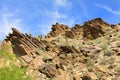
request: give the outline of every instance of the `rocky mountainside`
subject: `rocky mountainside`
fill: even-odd
[[[3,49],[8,45],[11,47],[7,50],[11,53],[13,53],[17,55],[20,59],[20,66],[23,67],[27,67],[27,71],[26,74],[32,76],[37,80],[120,80],[120,32],[119,34],[120,29],[120,25],[118,24],[115,25],[109,24],[101,19],[102,18],[97,18],[86,22],[82,25],[76,24],[74,27],[70,28],[66,25],[57,23],[54,25],[52,25],[52,31],[48,34],[46,35],[44,39],[40,37],[42,36],[34,37],[29,34],[24,34],[18,31],[17,29],[13,28],[12,29],[13,32],[8,35],[1,45],[1,49]]]

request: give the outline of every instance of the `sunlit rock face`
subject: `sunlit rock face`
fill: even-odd
[[[70,28],[66,25],[57,23],[50,28],[52,29],[50,33],[46,35],[44,39],[40,36],[36,37],[34,37],[30,34],[25,34],[14,28],[12,28],[13,33],[10,33],[2,43],[0,49],[6,49],[8,52],[16,54],[20,59],[21,64],[19,65],[22,67],[27,67],[27,73],[25,74],[35,77],[36,80],[47,80],[51,79],[56,80],[103,80],[110,80],[114,79],[115,80],[119,80],[120,78],[120,73],[119,69],[120,61],[120,36],[119,32],[120,30],[120,26],[119,24],[115,25],[112,25],[107,23],[100,18],[96,18],[96,19],[91,20],[84,23],[83,25],[77,24],[74,27]],[[6,47],[9,46],[10,48]]]

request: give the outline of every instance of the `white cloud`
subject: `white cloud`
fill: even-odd
[[[52,11],[45,10],[44,12],[43,10],[43,15],[47,15],[45,16],[55,19],[65,18],[67,16],[64,14],[62,14],[57,11],[58,10]]]
[[[120,15],[120,10],[114,10],[111,8],[107,6],[98,4],[94,4],[97,6],[106,10],[111,13],[116,15]]]
[[[69,1],[71,0],[67,1],[69,0],[54,0],[54,5],[57,6],[61,6],[66,8],[70,8],[72,5],[73,4]]]
[[[60,7],[62,7],[66,9],[66,8],[69,9],[72,7],[72,3],[67,0],[53,0],[53,4],[52,4],[54,8],[52,9],[53,8],[49,9],[42,9],[35,6],[34,5],[34,9],[36,9],[36,10],[41,16],[45,16],[45,17],[42,22],[42,24],[40,20],[40,24],[36,25],[40,28],[41,32],[40,30],[41,33],[46,35],[46,34],[50,32],[52,24],[55,24],[56,22],[70,26],[70,27],[73,26],[75,20],[73,19],[75,18],[72,18],[65,13],[63,12],[58,11],[60,10]]]
[[[0,16],[1,16],[0,21],[0,40],[4,39],[6,35],[8,35],[9,32],[11,32],[11,28],[14,27],[20,30],[22,30],[21,26],[20,28],[21,24],[21,19],[13,18],[15,14],[14,13],[10,13],[7,8],[8,7],[3,7],[2,12],[2,14]]]

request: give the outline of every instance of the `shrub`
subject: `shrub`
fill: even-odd
[[[28,76],[25,76],[26,68],[19,68],[19,67],[15,65],[11,65],[11,67],[7,67],[5,66],[1,68],[0,69],[0,80],[31,80],[33,79]]]
[[[108,44],[106,43],[104,44],[103,45],[102,43],[101,48],[104,50],[108,49]]]
[[[59,43],[59,45],[67,45],[67,40],[61,35],[57,36],[57,38],[56,36],[55,41]]]
[[[120,41],[118,41],[117,40],[116,45],[120,47]]]
[[[104,56],[110,56],[115,53],[115,52],[109,49],[105,49],[104,52]]]
[[[77,49],[79,49],[79,47],[83,45],[82,42],[73,41],[71,46],[73,46]]]
[[[91,71],[93,70],[94,64],[95,63],[94,60],[90,59],[87,60],[88,71],[92,72]]]
[[[118,67],[117,67],[115,71],[116,71],[117,75],[120,75],[120,66]]]
[[[4,59],[3,63],[5,63],[1,66],[0,71],[0,80],[34,80],[32,78],[26,75],[26,68],[25,67],[23,68],[19,67],[19,63],[15,62],[20,59],[15,55],[15,54],[7,52],[8,51],[0,50],[1,57]]]
[[[92,40],[87,43],[89,45],[93,45],[94,43],[94,41]]]
[[[102,73],[98,72],[100,73],[97,73],[96,75],[99,79],[102,78]]]

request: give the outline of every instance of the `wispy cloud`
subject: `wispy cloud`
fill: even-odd
[[[51,11],[45,10],[44,12],[43,10],[43,15],[44,15],[51,18],[56,19],[57,19],[68,17],[64,14],[60,13],[56,10],[55,11]]]
[[[20,30],[24,30],[20,27],[21,25],[21,19],[13,18],[15,14],[13,13],[11,13],[9,12],[7,7],[3,7],[2,12],[2,14],[0,16],[1,16],[0,21],[0,40],[4,39],[6,35],[10,32],[11,32],[11,28],[14,27]]]
[[[71,4],[70,0],[54,0],[54,5],[57,6],[61,6],[66,8],[70,8],[72,6],[72,2]]]
[[[41,34],[45,35],[49,33],[51,30],[52,24],[55,24],[57,22],[61,24],[64,24],[70,26],[68,27],[72,27],[75,21],[74,19],[70,19],[66,18],[68,19],[64,19],[61,21],[54,19],[48,20],[47,23],[45,23],[37,25],[40,29],[41,31],[40,30]]]
[[[71,27],[74,23],[75,19],[74,21],[74,18],[69,17],[68,15],[62,12],[62,13],[57,10],[52,10],[54,11],[50,10],[52,11],[48,10],[44,9],[46,10],[40,10],[39,8],[36,8],[37,10],[40,14],[40,15],[44,15],[46,17],[45,20],[46,18],[45,22],[40,23],[38,26],[41,30],[40,32],[43,34],[46,34],[50,32],[52,24],[55,24],[56,22],[60,23],[65,24]]]
[[[109,12],[116,15],[120,15],[120,10],[114,10],[111,8],[105,5],[98,4],[94,4],[97,6],[104,9]]]

